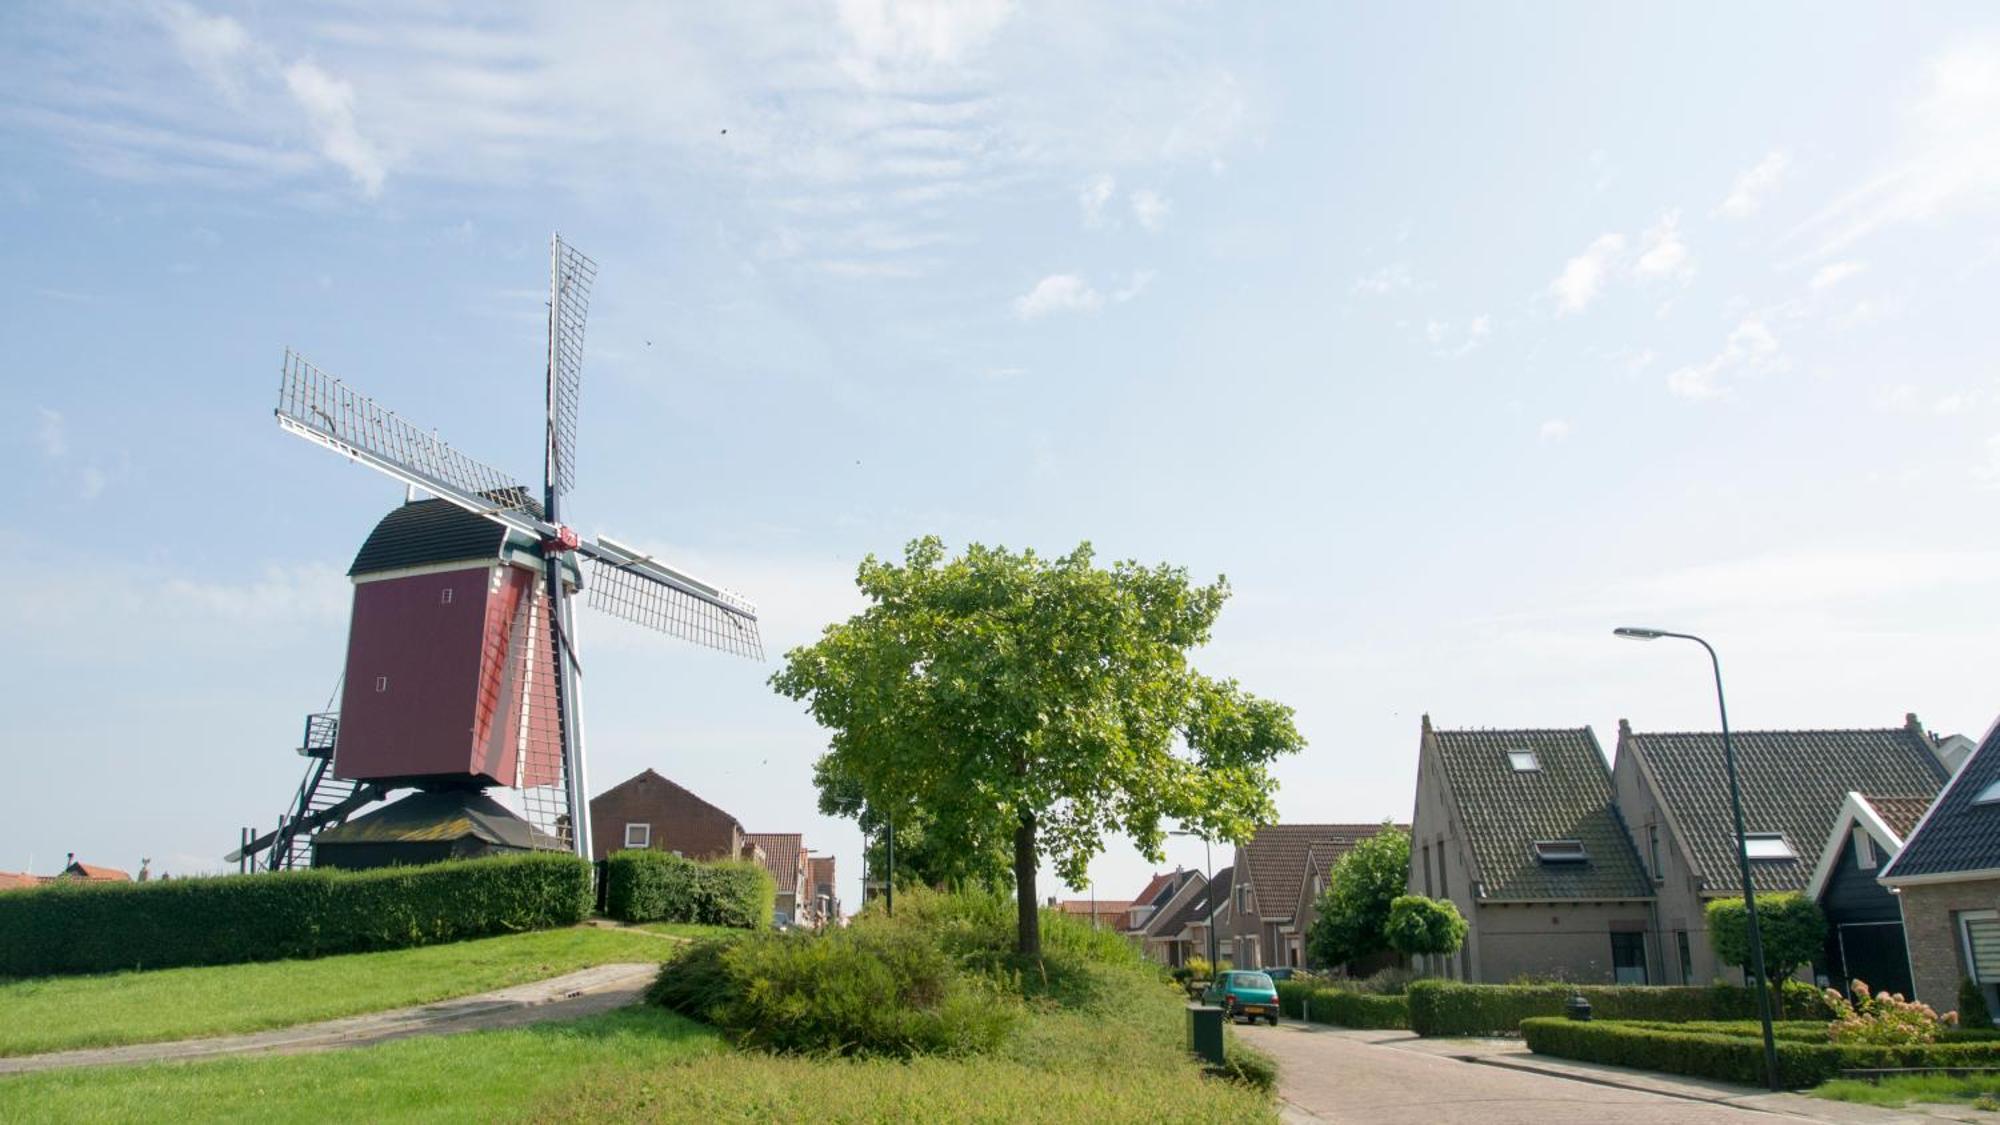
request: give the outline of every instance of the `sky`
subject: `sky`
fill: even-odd
[[[66,852],[127,870],[218,871],[241,825],[271,826],[298,783],[302,716],[326,707],[341,666],[353,552],[401,486],[279,431],[270,415],[286,346],[484,461],[538,480],[549,232],[599,262],[584,363],[575,525],[638,543],[759,603],[770,661],[759,667],[594,616],[581,622],[594,790],[651,766],[762,831],[802,831],[858,902],[859,832],[816,811],[810,770],[826,736],[766,683],[777,655],[859,608],[854,565],[921,535],[1182,565],[1235,591],[1198,666],[1293,707],[1309,748],[1274,767],[1285,821],[1409,819],[1421,715],[1444,727],[1592,726],[1610,754],[1621,717],[1640,729],[1714,729],[1714,690],[1699,649],[1613,640],[1621,623],[1699,631],[1718,646],[1738,728],[1901,725],[1979,735],[2000,709],[1987,654],[2000,594],[2000,365],[2000,17],[1984,4],[1330,5],[927,3],[243,4],[164,1],[0,6],[0,468],[12,482],[14,577],[0,592],[0,868],[54,872]],[[1129,898],[1153,869],[1204,862],[1200,841],[1173,840],[1161,864],[1112,839],[1090,870],[1099,898]]]

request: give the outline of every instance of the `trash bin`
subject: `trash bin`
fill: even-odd
[[[1218,1006],[1202,1004],[1188,1004],[1187,1008],[1188,1018],[1188,1047],[1190,1051],[1213,1065],[1222,1066],[1225,1061],[1223,1010]]]

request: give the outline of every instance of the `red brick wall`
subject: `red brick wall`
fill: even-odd
[[[2000,878],[1974,881],[1903,886],[1900,891],[1906,937],[1913,973],[1916,998],[1941,1012],[1956,1009],[1960,980],[1969,974],[1964,962],[1957,912],[1969,910],[2000,909]]]
[[[744,837],[736,819],[669,781],[650,774],[642,774],[591,800],[593,855],[600,859],[623,848],[627,823],[650,823],[652,850],[680,853],[690,859],[709,860],[738,857]]]

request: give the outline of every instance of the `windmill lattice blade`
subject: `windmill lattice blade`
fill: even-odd
[[[701,596],[654,576],[634,566],[593,555],[590,578],[585,587],[589,606],[627,620],[703,646],[762,661],[763,652],[754,605],[719,592],[713,597]]]
[[[592,260],[561,241],[559,236],[554,240],[551,285],[549,394],[550,483],[556,492],[566,494],[574,488],[576,423],[580,388],[580,375],[589,298],[596,267]]]
[[[363,455],[371,465],[474,511],[491,515],[516,511],[539,520],[540,508],[524,486],[500,471],[471,458],[328,375],[288,349],[285,358],[277,415],[286,428],[343,453]]]

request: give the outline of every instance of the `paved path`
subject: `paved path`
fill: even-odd
[[[659,971],[658,963],[616,963],[585,969],[550,979],[442,1002],[248,1034],[0,1058],[0,1075],[69,1067],[198,1059],[229,1055],[267,1053],[286,1054],[361,1046],[399,1038],[521,1026],[546,1021],[580,1018],[637,1002]]]
[[[1786,1121],[1865,1123],[1938,1120],[1917,1112],[1892,1111],[1584,1064],[1558,1063],[1527,1053],[1518,1041],[1425,1040],[1403,1032],[1356,1032],[1291,1023],[1238,1029],[1244,1040],[1276,1058],[1280,1067],[1279,1089],[1284,1120],[1428,1125],[1581,1122],[1644,1125],[1651,1123],[1776,1123]]]

